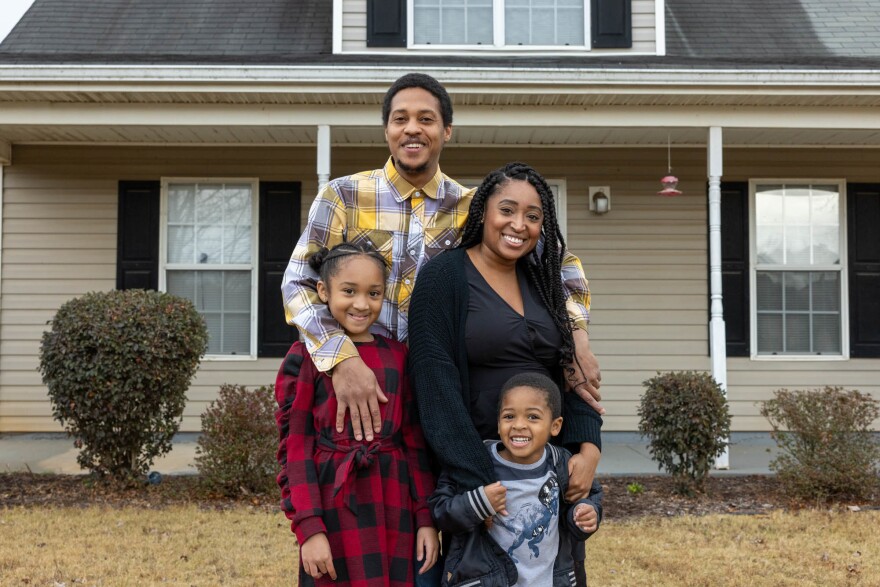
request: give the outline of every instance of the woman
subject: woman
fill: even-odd
[[[421,270],[413,296],[409,318],[411,374],[425,437],[443,467],[466,491],[495,482],[493,466],[481,440],[497,438],[496,407],[501,386],[513,374],[534,370],[550,376],[564,389],[564,367],[574,359],[572,328],[565,306],[566,295],[561,280],[562,252],[566,249],[557,222],[552,192],[538,172],[523,163],[512,163],[488,175],[474,195],[459,248],[436,257]],[[562,442],[572,453],[572,489],[566,497],[570,501],[587,495],[598,451],[588,449],[590,444],[600,447],[601,417],[575,393],[564,393]]]

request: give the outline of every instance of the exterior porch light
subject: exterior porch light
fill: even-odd
[[[610,186],[589,186],[589,210],[597,215],[605,215],[610,209]]]

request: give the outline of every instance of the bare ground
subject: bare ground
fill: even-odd
[[[880,509],[880,494],[871,499],[836,504],[799,502],[786,495],[774,476],[719,476],[708,479],[705,493],[692,498],[675,495],[671,477],[662,475],[625,477],[600,477],[605,492],[604,505],[606,521],[649,516],[667,517],[685,515],[769,513],[774,510],[791,510],[809,507],[858,507],[862,509]],[[271,510],[278,508],[277,494],[260,495],[244,492],[233,498],[210,492],[201,486],[197,476],[165,476],[159,485],[143,484],[135,487],[121,488],[99,483],[87,476],[54,475],[22,473],[0,473],[0,506],[49,507],[136,507],[148,509],[162,508],[174,504],[196,504],[207,509],[224,509],[245,506]]]

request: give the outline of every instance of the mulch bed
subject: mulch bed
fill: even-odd
[[[803,503],[786,496],[774,476],[713,476],[708,480],[706,493],[695,497],[685,497],[674,494],[671,477],[661,475],[626,477],[600,477],[604,490],[604,507],[606,520],[619,520],[644,516],[670,517],[684,515],[729,514],[765,514],[775,510],[789,510],[807,507],[859,507],[863,509],[880,509],[880,494],[873,499],[835,504]],[[96,482],[87,476],[55,475],[20,473],[0,473],[0,506],[49,507],[135,507],[153,509],[176,505],[195,504],[207,509],[223,509],[247,507],[271,511],[278,509],[278,499],[276,494],[263,495],[244,492],[234,498],[212,493],[201,486],[197,476],[165,476],[160,484],[122,488]],[[642,492],[635,493],[628,490],[628,486],[638,483]]]

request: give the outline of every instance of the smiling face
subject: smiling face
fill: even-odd
[[[532,387],[518,386],[506,391],[500,405],[498,432],[504,448],[500,453],[503,458],[516,464],[532,464],[538,461],[544,453],[545,447],[551,436],[556,436],[561,428],[563,417],[553,418],[545,393]]]
[[[349,337],[356,342],[367,342],[374,339],[368,329],[378,319],[382,304],[385,287],[384,272],[377,262],[365,255],[353,255],[348,259],[342,260],[338,269],[329,279],[329,285],[323,281],[317,282],[317,291],[321,300],[327,303],[331,314],[339,323]]]
[[[385,138],[399,174],[412,185],[421,189],[435,174],[439,166],[439,158],[444,145],[451,137],[452,125],[444,126],[439,100],[425,89],[414,87],[401,90],[392,98],[388,122],[385,128]]]
[[[527,180],[509,180],[500,186],[486,201],[481,253],[486,257],[504,264],[514,263],[519,259],[531,252],[536,246],[542,231],[543,215],[541,201],[537,191]]]

